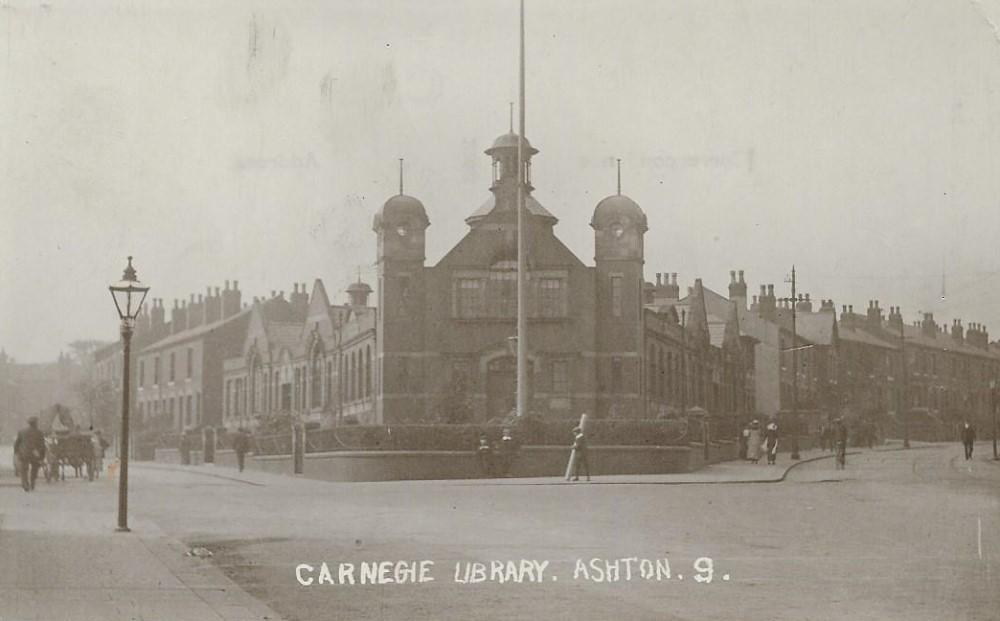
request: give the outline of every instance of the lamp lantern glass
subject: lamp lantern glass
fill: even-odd
[[[138,280],[136,272],[132,264],[132,257],[128,256],[128,266],[124,270],[122,281],[109,286],[118,313],[122,321],[134,321],[138,315],[149,289]]]

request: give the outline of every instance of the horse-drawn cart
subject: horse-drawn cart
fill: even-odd
[[[88,479],[92,481],[95,475],[95,460],[93,440],[90,433],[77,433],[56,435],[48,448],[46,475],[46,481],[59,480],[65,480],[65,473],[63,469],[66,466],[72,467],[77,477],[82,477],[84,467]]]

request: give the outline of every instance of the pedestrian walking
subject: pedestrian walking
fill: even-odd
[[[961,439],[964,446],[965,458],[967,460],[971,460],[973,453],[974,443],[976,439],[976,435],[975,428],[966,420],[961,430]]]
[[[97,429],[92,437],[94,461],[94,469],[95,477],[98,477],[103,469],[103,462],[106,450],[109,448],[110,444],[103,436],[101,430]]]
[[[778,427],[775,421],[771,421],[766,427],[764,434],[767,453],[767,463],[771,465],[775,464],[778,440]]]
[[[245,457],[250,447],[250,439],[249,435],[245,429],[239,428],[233,442],[233,447],[236,454],[239,472],[243,472],[245,465]]]
[[[180,459],[182,465],[190,465],[190,454],[191,448],[186,429],[180,437],[179,448]]]
[[[834,424],[833,437],[836,453],[836,469],[846,469],[846,453],[848,438],[848,432],[847,427],[842,418],[838,418]]]
[[[758,420],[753,420],[750,425],[748,439],[748,449],[747,458],[754,464],[758,463],[762,452],[762,431]]]
[[[583,430],[578,426],[573,429],[574,439],[572,448],[576,455],[576,460],[573,481],[578,481],[581,470],[583,470],[588,482],[591,480],[590,475],[586,439]]]
[[[16,437],[13,450],[18,460],[21,483],[25,492],[34,491],[38,473],[46,454],[46,448],[44,435],[38,428],[38,418],[33,416],[27,419],[27,427],[19,431]]]

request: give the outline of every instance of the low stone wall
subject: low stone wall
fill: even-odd
[[[156,448],[154,451],[154,461],[160,463],[177,464],[181,463],[179,450],[174,448]]]
[[[333,451],[305,454],[303,477],[321,480],[347,482],[409,480],[465,479],[483,477],[483,472],[477,456],[473,451]],[[737,458],[738,448],[734,442],[722,442],[709,445],[709,460],[704,459],[704,445],[656,447],[624,446],[591,446],[588,453],[591,475],[630,474],[662,474],[688,472],[699,469],[704,465]],[[526,446],[520,450],[511,467],[510,475],[514,477],[540,477],[563,476],[571,452],[567,446]],[[256,456],[248,453],[245,468],[276,474],[294,474],[291,455]],[[236,456],[233,450],[217,450],[215,464],[220,467],[236,468]]]
[[[173,448],[156,448],[154,451],[154,461],[160,463],[177,464],[181,464],[181,458],[179,449]],[[199,465],[203,463],[203,450],[191,450],[189,453],[190,465]]]

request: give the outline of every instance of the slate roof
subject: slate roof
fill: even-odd
[[[486,200],[475,212],[466,218],[466,223],[472,226],[483,220],[486,216],[490,214],[496,206],[496,196],[491,192],[489,196]],[[525,199],[525,207],[529,214],[550,220],[553,225],[558,222],[557,218],[529,194]]]

